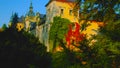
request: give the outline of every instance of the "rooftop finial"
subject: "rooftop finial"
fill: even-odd
[[[32,2],[32,0],[30,0],[30,9],[33,9]]]
[[[30,0],[30,3],[29,12],[25,15],[30,16],[35,16],[35,13],[33,11],[32,0]]]

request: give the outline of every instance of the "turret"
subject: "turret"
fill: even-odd
[[[35,16],[35,14],[33,10],[32,2],[30,3],[29,12],[25,15],[28,16]]]
[[[33,9],[32,2],[30,3],[29,12],[33,12]]]

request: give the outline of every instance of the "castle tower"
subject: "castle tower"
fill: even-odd
[[[49,0],[49,2],[45,5],[46,7],[46,18],[45,31],[44,36],[45,34],[45,45],[47,46],[48,50],[50,49],[49,46],[50,46],[49,43],[49,34],[50,26],[53,25],[49,23],[53,22],[53,18],[56,16],[60,16],[60,17],[68,19],[72,22],[78,22],[79,15],[79,10],[78,13],[76,13],[78,16],[75,16],[73,13],[73,9],[75,5],[75,0]]]
[[[35,16],[35,14],[33,10],[33,7],[32,2],[30,3],[29,12],[26,14],[29,16]]]
[[[30,5],[29,10],[26,14],[25,19],[25,27],[26,31],[28,31],[34,34],[35,36],[36,32],[36,27],[40,21],[40,14],[38,13],[35,14],[33,10],[33,6],[31,1]]]

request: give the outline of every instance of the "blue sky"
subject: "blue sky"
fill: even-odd
[[[4,24],[8,24],[9,21],[12,14],[13,13],[17,12],[19,16],[24,15],[28,12],[30,4],[31,1],[29,0],[0,0],[0,27]],[[46,9],[45,6],[48,2],[50,0],[32,0],[34,11],[35,12],[40,12],[41,14],[45,14],[46,13]]]

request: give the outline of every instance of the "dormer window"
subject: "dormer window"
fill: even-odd
[[[72,15],[72,10],[69,10],[69,15]]]

